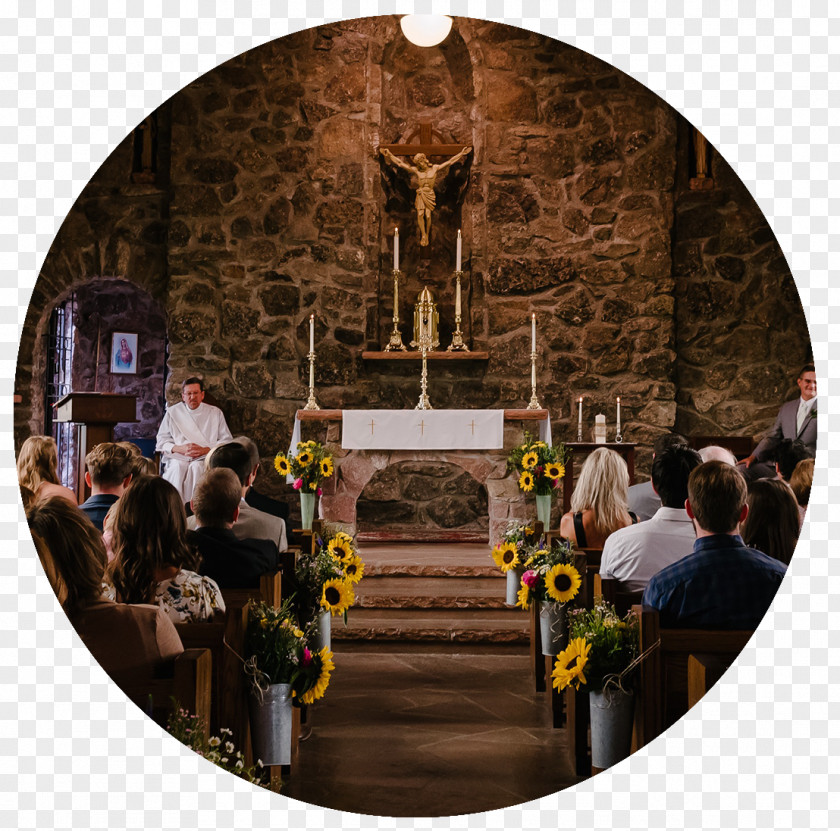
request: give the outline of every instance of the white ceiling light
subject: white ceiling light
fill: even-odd
[[[446,38],[452,28],[452,18],[442,15],[406,15],[401,18],[400,23],[403,32],[406,38],[416,45],[426,47],[436,46]]]

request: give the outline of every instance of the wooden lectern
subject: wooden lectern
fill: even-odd
[[[55,403],[53,421],[77,423],[80,427],[78,445],[76,494],[80,505],[90,494],[85,482],[85,467],[84,460],[88,452],[99,443],[113,441],[114,426],[119,423],[134,423],[138,421],[136,414],[136,397],[132,395],[88,392],[71,392]]]

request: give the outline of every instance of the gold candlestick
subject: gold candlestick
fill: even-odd
[[[417,410],[429,410],[433,409],[427,394],[427,382],[428,378],[427,367],[427,344],[425,341],[421,343],[422,359],[421,384],[421,393],[419,401],[415,408]]]
[[[315,399],[314,386],[314,367],[315,353],[312,349],[308,354],[310,367],[309,372],[309,396],[306,404],[303,410],[319,410],[320,408]]]
[[[385,347],[385,351],[407,351],[407,347],[403,344],[399,327],[399,309],[398,282],[401,271],[395,268],[392,273],[394,280],[393,328],[388,345]]]
[[[453,335],[452,343],[447,349],[447,351],[461,351],[468,352],[470,351],[464,342],[460,328],[462,318],[461,313],[461,278],[463,273],[460,269],[455,272],[456,282],[456,296],[455,313],[456,329]]]
[[[541,409],[542,408],[537,398],[536,389],[536,361],[537,353],[535,349],[530,353],[531,357],[531,384],[532,392],[530,401],[526,408],[530,410]]]

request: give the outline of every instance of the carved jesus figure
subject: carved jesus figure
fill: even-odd
[[[458,153],[447,161],[440,164],[431,164],[425,154],[421,153],[416,154],[413,158],[414,165],[409,164],[393,154],[388,148],[382,148],[381,152],[387,162],[405,170],[412,175],[411,187],[416,189],[415,207],[417,214],[418,227],[421,233],[420,246],[427,246],[429,242],[429,234],[431,226],[432,213],[436,206],[436,198],[434,189],[439,171],[445,171],[472,151],[472,146],[466,146]]]

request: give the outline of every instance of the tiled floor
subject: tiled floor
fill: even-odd
[[[564,747],[562,731],[552,729],[546,696],[535,694],[526,655],[342,653],[336,644],[335,669],[326,697],[310,710],[311,735],[300,747],[300,761],[283,788],[284,795],[315,805],[356,813],[386,816],[444,816],[480,812],[519,804],[560,790],[576,782]]]

